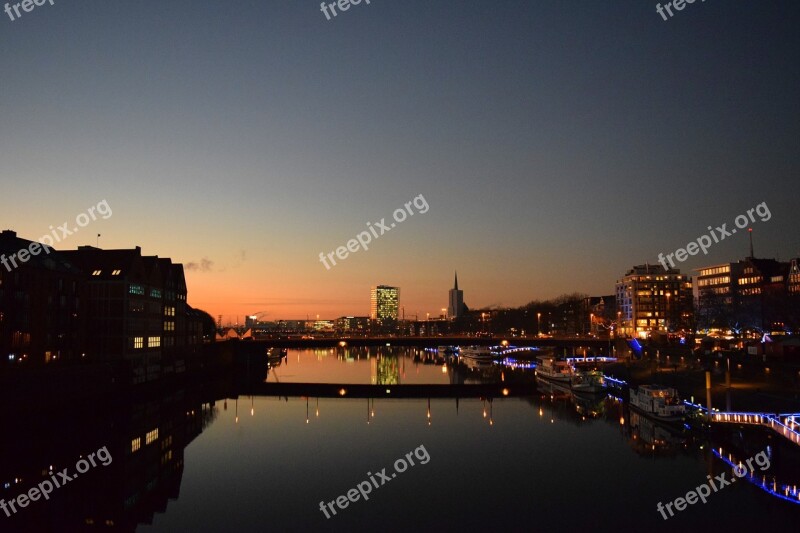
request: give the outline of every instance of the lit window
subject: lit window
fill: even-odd
[[[152,443],[158,439],[158,428],[156,428],[146,434],[146,445],[148,445]]]
[[[144,347],[144,337],[135,337],[134,340],[134,349],[140,349]]]
[[[131,284],[129,289],[129,293],[133,295],[138,295],[143,296],[145,293],[144,287],[141,285],[135,284]]]
[[[137,438],[132,440],[131,445],[131,452],[134,453],[140,449],[141,445],[141,438],[139,437]]]
[[[148,337],[148,347],[152,348],[155,347],[160,347],[161,343],[161,337],[158,336]]]
[[[100,270],[94,270],[92,274],[92,276],[97,276],[101,275],[102,271]]]
[[[150,297],[157,298],[161,298],[161,291],[158,289],[151,289],[150,293]]]
[[[112,276],[119,276],[121,274],[121,270],[113,270],[112,272]]]
[[[174,331],[175,329],[175,323],[170,321],[166,321],[165,323],[164,321],[164,330],[167,331]]]

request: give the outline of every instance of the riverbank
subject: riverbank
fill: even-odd
[[[711,385],[712,407],[725,411],[748,411],[774,413],[800,412],[800,389],[797,385],[798,379],[798,368],[792,364],[755,362],[745,363],[731,363],[729,388],[726,383],[726,373],[727,361],[709,359],[699,362],[695,359],[690,362],[678,359],[668,363],[666,356],[658,359],[649,359],[633,362],[622,362],[605,365],[604,372],[608,375],[624,380],[633,386],[649,383],[658,383],[676,388],[682,398],[706,405],[705,372],[711,370]]]

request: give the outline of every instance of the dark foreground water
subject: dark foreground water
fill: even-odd
[[[771,467],[756,474],[781,485],[800,483],[800,451],[765,432],[724,431],[711,437],[669,431],[632,414],[614,398],[582,399],[542,386],[539,394],[529,398],[380,400],[255,397],[235,394],[236,381],[183,389],[108,407],[100,397],[90,407],[53,406],[51,410],[3,420],[0,472],[0,495],[6,502],[67,467],[72,474],[80,457],[94,452],[95,467],[82,463],[83,474],[8,517],[0,510],[0,530],[55,531],[94,529],[149,532],[272,531],[741,531],[771,528],[795,531],[800,519],[800,505],[781,500],[742,478],[665,521],[657,509],[658,502],[668,503],[723,472],[731,479],[730,468],[712,454],[712,449],[743,460],[764,451]],[[438,384],[527,379],[520,371],[471,372],[422,362],[415,349],[383,348],[379,350],[292,351],[266,378],[272,382],[326,382],[394,385],[416,383]],[[320,509],[320,502],[335,502],[326,508],[329,519]]]

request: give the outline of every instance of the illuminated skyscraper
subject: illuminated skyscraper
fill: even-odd
[[[382,285],[371,288],[371,301],[370,318],[381,324],[392,321],[397,321],[398,317],[399,303],[399,288]]]
[[[464,315],[463,291],[458,289],[458,284],[457,273],[456,271],[455,278],[454,288],[449,291],[449,297],[447,314],[447,318],[452,319],[456,319]]]

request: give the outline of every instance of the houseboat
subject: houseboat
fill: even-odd
[[[674,422],[682,420],[686,412],[685,404],[679,398],[676,389],[669,387],[657,385],[642,385],[635,389],[631,389],[630,394],[630,406],[644,415],[659,420],[667,422]]]
[[[537,358],[536,376],[549,380],[566,383],[570,383],[574,372],[574,368],[567,360],[559,360],[552,356],[541,356]]]

